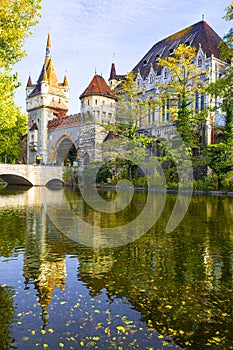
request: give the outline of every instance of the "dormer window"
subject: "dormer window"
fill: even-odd
[[[143,66],[146,66],[148,62],[146,59],[143,61]]]
[[[160,56],[158,53],[155,57],[155,62],[158,62],[158,60]]]
[[[172,55],[174,51],[174,49],[172,47],[169,51],[169,55]]]
[[[190,46],[190,42],[188,41],[186,41],[185,44],[186,46]]]

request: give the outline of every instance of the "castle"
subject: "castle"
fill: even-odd
[[[32,83],[31,77],[29,77],[26,89],[26,107],[28,114],[28,126],[27,157],[28,163],[55,164],[60,165],[71,161],[80,166],[87,164],[91,161],[101,159],[101,155],[96,144],[101,144],[106,138],[107,133],[101,125],[115,122],[117,101],[114,90],[124,77],[124,75],[116,75],[116,64],[112,63],[108,85],[102,76],[95,74],[89,85],[80,96],[81,106],[80,113],[73,115],[67,115],[69,99],[69,84],[65,75],[63,81],[59,84],[51,56],[51,44],[50,35],[48,35],[45,59],[42,69],[36,84]],[[174,124],[170,119],[170,105],[168,100],[162,108],[153,109],[149,106],[158,92],[158,85],[169,82],[169,72],[166,66],[162,68],[158,65],[158,58],[164,58],[172,55],[175,49],[181,44],[189,45],[196,48],[196,66],[205,73],[202,79],[206,82],[215,82],[223,73],[226,63],[220,59],[219,45],[222,40],[218,34],[203,20],[156,43],[144,56],[132,70],[136,76],[135,83],[139,90],[138,99],[148,102],[148,110],[147,117],[139,121],[138,126],[139,131],[145,133],[155,140],[173,139]],[[214,125],[218,120],[218,115],[209,115],[206,122],[202,129],[200,137],[200,143],[207,144],[214,142]],[[211,101],[207,94],[197,92],[195,98],[195,112],[199,112],[211,106],[218,101]]]

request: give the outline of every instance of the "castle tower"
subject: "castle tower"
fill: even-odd
[[[116,70],[115,63],[112,63],[110,72],[110,76],[108,80],[109,81],[109,85],[112,90],[125,78],[125,75],[122,75],[116,74]]]
[[[69,88],[66,76],[64,78],[63,82],[59,84],[51,56],[51,41],[50,34],[48,34],[45,59],[42,69],[36,84],[32,83],[31,77],[29,77],[26,89],[26,109],[28,113],[28,135],[27,158],[29,164],[36,162],[46,164],[48,157],[47,151],[48,135],[48,129],[47,127],[48,121],[55,117],[59,117],[66,114],[68,110],[69,94]]]
[[[89,85],[81,95],[80,97],[81,103],[81,127],[80,146],[79,155],[84,165],[88,163],[92,160],[100,160],[101,156],[98,152],[98,145],[102,143],[106,135],[106,131],[102,125],[107,124],[111,124],[115,122],[116,97],[111,90],[102,76],[95,74]]]

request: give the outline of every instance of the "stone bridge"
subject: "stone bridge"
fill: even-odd
[[[63,181],[63,168],[59,166],[47,166],[37,165],[15,164],[17,165],[9,164],[0,164],[0,177],[10,185],[38,186],[45,186],[51,184],[61,184]]]

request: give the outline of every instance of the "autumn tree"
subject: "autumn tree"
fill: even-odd
[[[19,143],[20,136],[26,134],[27,117],[21,113],[20,108],[15,105],[15,93],[20,84],[19,85],[17,74],[13,74],[12,71],[14,64],[23,58],[26,54],[23,48],[25,40],[30,34],[30,28],[38,22],[41,0],[1,0],[0,13],[0,136],[0,161],[5,162],[9,161],[14,163],[20,150]]]
[[[146,117],[148,110],[148,102],[139,98],[138,95],[140,90],[136,87],[135,80],[135,74],[131,72],[125,76],[125,77],[114,92],[117,96],[116,119],[116,123],[109,125],[105,125],[106,130],[110,131],[116,138],[110,143],[106,143],[105,148],[105,154],[109,154],[117,159],[117,164],[123,166],[127,169],[129,177],[135,177],[138,173],[138,164],[142,164],[148,154],[147,147],[151,142],[151,139],[143,133],[139,131],[139,125],[141,120]]]
[[[232,63],[233,57],[233,29],[232,27],[225,36],[223,41],[220,45],[221,53],[221,57],[226,60],[226,67],[224,73],[215,83],[211,83],[207,89],[213,98],[219,102],[214,108],[214,111],[219,113],[222,115],[224,122],[222,138],[221,142],[218,144],[208,146],[209,163],[210,167],[221,177],[222,174],[229,173],[229,176],[232,177],[233,165],[232,167],[233,151],[233,107],[232,103],[233,99],[233,67]],[[233,2],[227,9],[224,18],[229,21],[233,19]]]
[[[171,114],[171,120],[175,122],[178,131],[186,145],[188,147],[192,148],[197,146],[198,140],[198,127],[201,121],[203,121],[204,115],[197,115],[194,110],[194,104],[196,93],[203,92],[204,85],[204,81],[203,77],[205,72],[196,66],[195,62],[196,54],[196,49],[193,47],[181,44],[174,50],[173,55],[159,60],[159,65],[163,68],[167,67],[168,71],[168,76],[167,83],[160,83],[160,92],[158,101],[161,105],[168,98],[171,102],[170,110]]]

